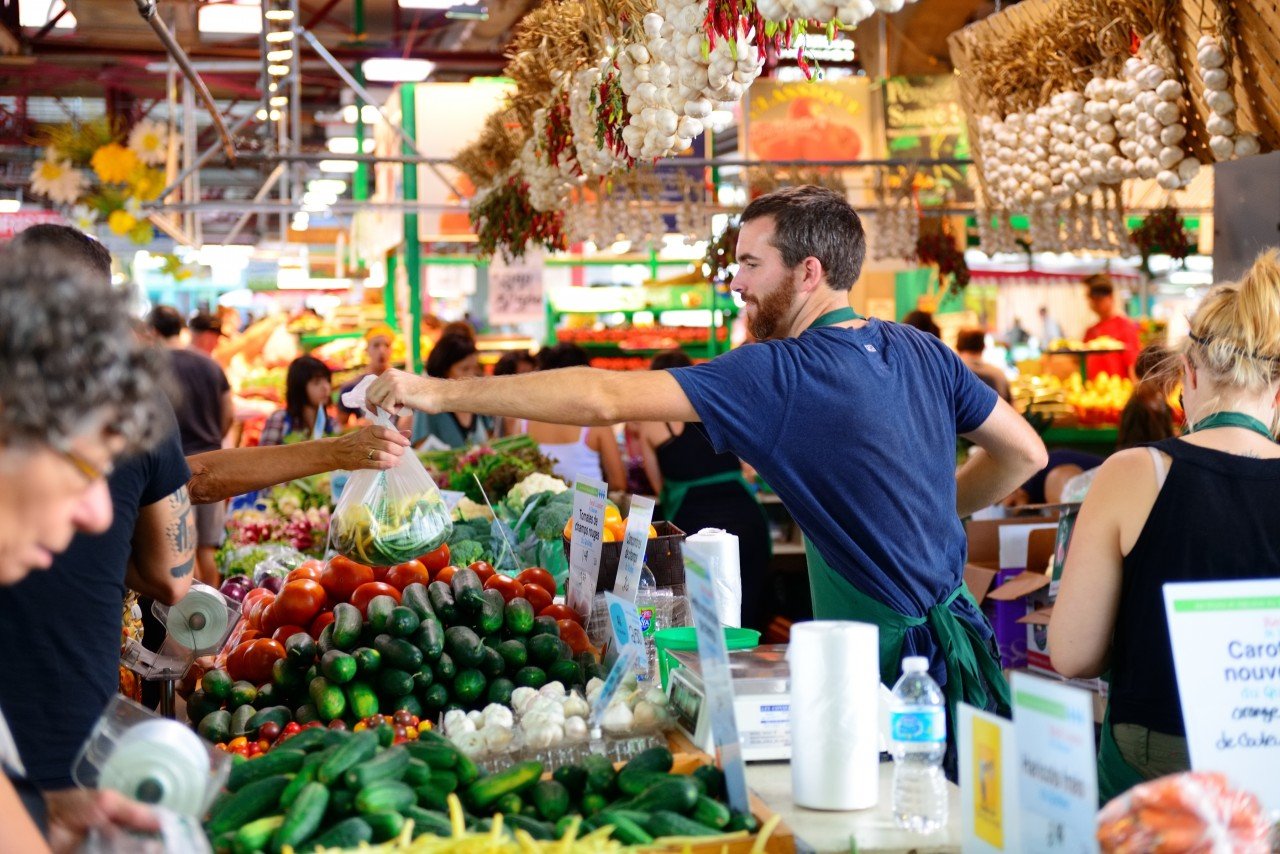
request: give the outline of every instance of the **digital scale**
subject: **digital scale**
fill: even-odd
[[[730,672],[734,689],[734,710],[744,761],[791,760],[790,709],[790,672],[786,645],[763,645],[753,649],[728,652]],[[699,750],[714,753],[710,717],[707,712],[698,651],[667,651],[670,664],[667,690],[669,702],[677,724]],[[892,693],[881,683],[879,687],[879,724],[881,752],[888,750],[885,735],[889,730],[889,713],[893,700]]]

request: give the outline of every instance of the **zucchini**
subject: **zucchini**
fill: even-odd
[[[384,780],[370,784],[360,789],[355,801],[356,809],[363,814],[393,811],[398,812],[417,803],[417,795],[413,789],[398,780]]]
[[[598,813],[597,820],[603,825],[612,826],[611,836],[625,845],[644,845],[651,844],[655,838],[631,818],[614,811],[606,810]]]
[[[341,778],[345,772],[358,764],[366,761],[374,756],[378,748],[378,735],[372,731],[366,730],[350,736],[346,742],[335,748],[332,753],[320,767],[317,773],[317,780],[322,783],[331,783]]]
[[[542,819],[554,823],[568,813],[570,806],[570,794],[566,787],[553,779],[538,781],[532,788],[530,792],[530,798]]]
[[[344,850],[358,847],[362,844],[370,842],[373,837],[373,831],[363,817],[350,817],[339,822],[321,834],[307,841],[307,848],[340,849]]]
[[[496,635],[503,627],[506,602],[501,593],[495,589],[482,591],[481,606],[477,621],[477,630],[484,635]]]
[[[334,618],[331,636],[335,648],[342,650],[352,650],[357,646],[363,626],[363,620],[359,609],[355,606],[348,603],[340,603],[334,606],[333,612]]]
[[[618,789],[624,794],[630,796],[638,795],[647,787],[645,778],[654,773],[666,774],[672,770],[674,760],[671,751],[664,746],[657,746],[643,751],[630,759],[617,775],[616,782]]]
[[[519,792],[536,782],[542,775],[543,766],[541,762],[533,761],[525,761],[514,765],[499,773],[471,782],[466,791],[466,800],[477,809],[483,809],[489,807],[504,795],[513,792]]]
[[[458,618],[458,611],[450,585],[444,582],[436,581],[428,585],[428,591],[429,603],[440,621],[447,626],[456,622]]]
[[[215,838],[224,833],[237,830],[255,819],[268,815],[277,809],[281,795],[290,782],[290,775],[278,775],[256,781],[215,804],[205,827],[210,838]]]
[[[721,835],[721,831],[702,824],[676,812],[668,810],[658,810],[653,812],[645,826],[646,830],[656,839],[664,837],[688,837]]]
[[[651,812],[658,810],[665,810],[682,814],[690,812],[696,804],[699,794],[696,784],[686,777],[673,775],[652,784],[632,800],[629,808],[640,811]]]
[[[750,833],[756,833],[760,828],[760,823],[753,815],[736,812],[732,812],[730,820],[724,829],[727,832],[746,831]]]
[[[423,619],[413,638],[413,642],[422,653],[426,661],[433,662],[437,660],[445,647],[445,639],[444,628],[437,619],[431,617]]]
[[[696,780],[700,780],[704,784],[706,796],[715,799],[725,798],[725,779],[723,771],[715,765],[707,764],[698,767],[689,775]]]
[[[452,793],[457,791],[460,784],[458,776],[454,770],[444,770],[432,768],[432,774],[431,785],[436,788],[441,790],[446,794]]]
[[[532,604],[524,598],[518,597],[505,604],[504,611],[504,624],[508,633],[517,638],[531,634],[534,624],[535,616]]]
[[[332,789],[329,810],[330,817],[336,819],[344,819],[353,815],[354,809],[355,793],[343,787]]]
[[[287,846],[296,847],[319,829],[329,803],[330,793],[326,786],[318,782],[312,782],[305,785],[285,814],[284,821],[273,837],[271,849],[275,852],[281,852]]]
[[[449,809],[448,802],[449,792],[440,787],[437,781],[433,775],[433,780],[425,784],[415,787],[414,791],[418,804],[431,810],[445,812]]]
[[[474,571],[467,568],[461,568],[454,573],[450,583],[451,590],[458,608],[473,616],[479,614],[484,603],[483,596],[483,585],[479,577]]]
[[[397,837],[400,833],[405,823],[405,817],[396,811],[387,811],[364,814],[364,819],[371,828],[373,835],[373,842],[378,843],[389,841]]]
[[[237,791],[251,783],[273,776],[293,773],[299,770],[306,755],[301,751],[281,748],[273,750],[252,760],[233,767],[227,781],[227,787],[233,791]]]
[[[450,821],[445,815],[415,806],[410,806],[402,813],[406,818],[414,822],[414,826],[412,834],[414,838],[428,833],[445,838],[452,837],[452,826]]]
[[[346,772],[345,779],[347,787],[359,791],[376,782],[387,780],[400,780],[405,774],[411,759],[407,751],[399,747],[393,747],[382,752],[370,760]]]
[[[234,835],[232,841],[232,851],[236,854],[253,854],[266,849],[274,833],[278,830],[285,820],[284,815],[275,815],[255,820],[241,827]]]
[[[466,753],[459,751],[457,764],[453,770],[453,774],[456,775],[459,785],[464,786],[468,786],[477,781],[480,777],[480,771],[478,767],[475,763]]]
[[[420,620],[436,619],[436,615],[431,605],[426,585],[415,582],[406,586],[401,593],[401,604],[412,609]]]

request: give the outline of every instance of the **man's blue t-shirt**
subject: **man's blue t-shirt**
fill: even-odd
[[[753,466],[781,499],[805,534],[832,568],[860,591],[905,615],[923,617],[962,583],[967,540],[956,510],[956,435],[977,429],[994,409],[998,397],[940,340],[910,327],[872,319],[863,328],[828,327],[808,330],[798,337],[749,345],[697,366],[672,370],[718,452],[731,451]],[[985,636],[991,631],[975,611],[961,608]]]

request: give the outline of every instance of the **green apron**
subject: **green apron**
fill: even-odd
[[[745,491],[750,494],[750,488],[740,471],[727,471],[695,479],[684,481],[664,478],[663,487],[659,498],[663,515],[668,521],[673,520],[678,514],[689,491],[695,488],[733,482],[739,482]]]
[[[1102,722],[1098,758],[1098,789],[1100,806],[1105,804],[1115,797],[1144,782],[1145,778],[1129,765],[1122,756],[1118,745],[1114,738],[1110,721],[1110,704],[1108,701]]]
[[[907,616],[864,594],[831,568],[806,536],[805,543],[815,619],[851,620],[876,624],[879,628],[880,666],[882,681],[889,686],[900,670],[903,643],[907,630],[927,623],[938,641],[947,669],[947,684],[944,688],[951,722],[956,720],[956,706],[960,702],[1004,715],[1010,712],[1010,695],[993,642],[983,640],[974,627],[951,610],[951,604],[962,596],[974,602],[963,582],[946,599],[930,608],[926,617]],[[954,732],[954,725],[948,728],[949,735]]]

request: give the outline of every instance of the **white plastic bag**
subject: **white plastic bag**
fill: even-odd
[[[331,518],[330,547],[347,558],[368,566],[391,566],[409,561],[434,550],[446,541],[452,532],[450,514],[436,485],[415,454],[411,451],[405,454],[397,466],[387,471],[363,470],[352,473]],[[364,410],[365,391],[375,378],[369,376],[343,398],[343,404],[354,410]],[[393,430],[396,426],[388,413],[379,411],[373,422]]]

